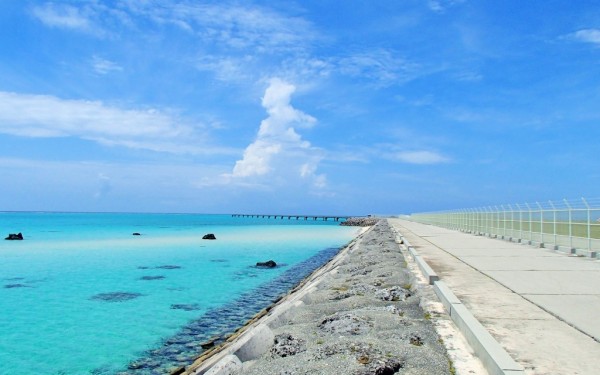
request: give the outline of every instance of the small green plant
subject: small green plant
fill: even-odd
[[[344,284],[336,287],[332,287],[331,289],[337,291],[342,291],[340,292],[347,291],[348,291],[349,287],[346,285]]]
[[[324,340],[322,339],[317,339],[316,344],[318,345],[322,345],[324,342]]]
[[[424,319],[427,320],[431,320],[432,317],[430,313],[428,312],[427,311],[424,315]]]
[[[448,358],[449,371],[451,375],[456,375],[456,368],[455,368],[452,360]]]
[[[405,283],[407,284],[403,284],[402,287],[407,290],[410,290],[412,288],[412,284],[410,283]]]

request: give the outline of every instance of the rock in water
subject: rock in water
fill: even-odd
[[[216,238],[214,234],[210,233],[205,235],[201,238],[203,239],[208,240],[216,240]]]
[[[265,268],[274,268],[277,266],[276,262],[272,260],[269,260],[265,262],[258,262],[256,263],[256,267]]]
[[[9,234],[8,237],[5,238],[5,240],[22,240],[24,239],[22,233],[17,233],[19,234]]]
[[[140,236],[141,234],[137,232],[135,232],[131,235],[136,236]]]

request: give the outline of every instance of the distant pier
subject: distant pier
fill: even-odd
[[[286,218],[289,220],[293,219],[300,220],[312,220],[314,221],[319,220],[326,221],[331,220],[336,222],[341,220],[344,221],[348,219],[348,216],[340,216],[318,215],[286,215],[252,214],[232,214],[231,217],[248,218],[283,219]]]

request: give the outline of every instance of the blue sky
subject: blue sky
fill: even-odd
[[[226,213],[393,214],[499,204],[599,196],[600,94],[600,5],[594,1],[471,1],[467,0],[297,1],[41,1],[7,0],[0,3],[0,210],[122,211]]]

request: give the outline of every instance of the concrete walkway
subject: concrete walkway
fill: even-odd
[[[527,374],[593,375],[600,374],[600,273],[600,261],[587,258],[575,257],[549,250],[445,229],[398,219],[388,220],[403,235],[479,321],[511,356],[516,361],[524,367]]]

